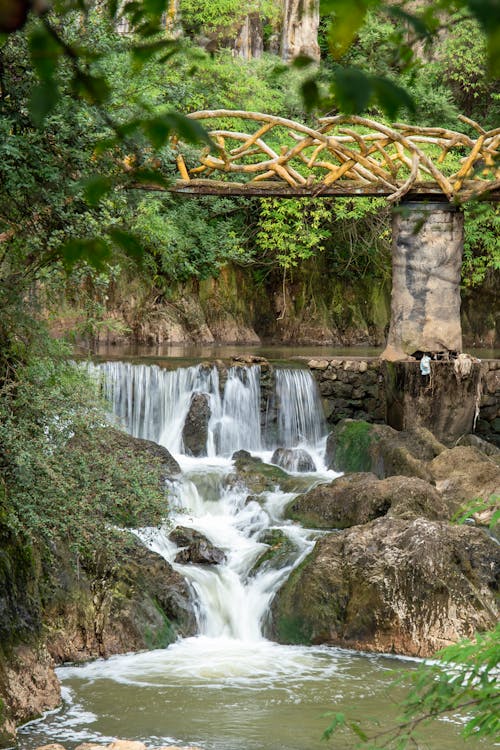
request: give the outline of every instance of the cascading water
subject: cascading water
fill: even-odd
[[[358,655],[324,647],[281,646],[263,638],[263,625],[273,596],[286,577],[312,549],[316,533],[283,520],[283,508],[293,496],[277,489],[261,492],[247,489],[242,476],[236,476],[230,456],[235,450],[246,449],[269,463],[273,448],[297,448],[308,451],[317,470],[300,476],[301,489],[333,477],[323,466],[323,418],[311,374],[301,370],[276,370],[274,392],[261,388],[260,367],[237,367],[221,373],[214,367],[201,366],[168,371],[155,366],[109,363],[90,368],[102,377],[103,388],[115,416],[132,435],[160,442],[174,453],[182,469],[182,478],[172,481],[170,526],[135,531],[151,549],[161,554],[188,579],[194,593],[199,635],[177,641],[166,649],[117,657],[58,669],[65,700],[62,709],[20,731],[23,750],[58,741],[72,749],[84,742],[111,742],[115,736],[143,740],[151,747],[192,743],[205,750],[321,750],[325,744],[319,739],[328,721],[321,715],[330,710],[351,712],[354,706],[362,706],[363,714],[387,717],[388,705],[384,689],[392,677],[387,657]],[[210,410],[205,457],[194,458],[183,453],[183,428],[194,393],[206,393]],[[173,525],[200,533],[224,554],[224,561],[216,565],[175,562],[181,550],[169,536]],[[289,552],[277,564],[260,556],[271,549],[269,534],[280,534]],[[435,750],[455,750],[457,737],[447,724],[428,745]],[[338,750],[351,750],[352,745],[341,745]]]
[[[273,448],[270,425],[261,426],[261,408],[260,365],[228,367],[222,395],[218,368],[201,365],[168,372],[155,366],[107,363],[93,368],[102,374],[104,392],[116,416],[132,435],[159,442],[175,453],[185,470],[183,478],[172,490],[178,510],[170,519],[172,524],[196,529],[225,553],[226,563],[217,566],[183,565],[176,563],[177,546],[168,539],[168,530],[137,532],[148,545],[163,556],[189,580],[195,593],[199,633],[211,637],[227,637],[244,641],[261,639],[263,622],[271,599],[292,568],[309,552],[313,545],[308,531],[283,522],[279,514],[292,495],[275,491],[270,504],[269,498],[247,502],[248,489],[239,482],[236,487],[228,486],[227,480],[231,470],[229,458],[235,450],[245,449],[269,460],[270,456],[263,449],[263,445]],[[272,396],[278,416],[274,440],[280,446],[304,445],[315,454],[317,466],[323,464],[318,450],[324,429],[323,419],[315,384],[309,372],[297,370],[276,370],[276,391]],[[181,452],[183,427],[194,393],[206,393],[210,409],[205,459],[189,459]],[[267,546],[259,541],[260,534],[271,527],[280,530],[295,548],[295,556],[281,569],[264,568],[251,575],[252,567]],[[207,474],[212,478],[207,494]],[[211,466],[211,459],[218,460],[218,467]]]
[[[207,456],[230,456],[238,450],[260,451],[264,448],[304,444],[313,449],[317,448],[326,429],[315,382],[309,371],[298,369],[276,369],[275,374],[275,391],[270,400],[277,415],[277,424],[273,426],[267,418],[261,427],[261,408],[260,365],[228,367],[224,388],[221,393],[218,367],[201,365],[169,371],[155,366],[110,362],[99,365],[91,365],[91,371],[102,375],[104,396],[111,405],[113,413],[133,436],[152,440],[163,445],[176,454],[182,453],[182,431],[194,393],[205,393],[208,398],[211,416],[208,427]]]

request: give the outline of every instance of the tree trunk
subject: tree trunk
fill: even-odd
[[[300,55],[305,55],[319,62],[320,57],[320,51],[317,39],[319,20],[319,0],[283,0],[283,23],[281,53],[282,58],[286,61],[294,59]]]

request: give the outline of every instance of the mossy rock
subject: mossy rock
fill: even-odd
[[[292,476],[278,466],[265,463],[258,457],[254,457],[247,451],[241,450],[233,454],[234,471],[225,478],[225,484],[230,487],[239,483],[243,484],[255,495],[278,488],[285,492],[299,492],[311,487],[316,481],[309,476]]]
[[[424,517],[435,520],[450,518],[453,513],[453,508],[448,508],[438,492],[431,484],[419,478],[395,476],[380,480],[372,472],[346,473],[329,484],[321,484],[290,502],[285,510],[285,517],[299,522],[306,527],[322,529],[343,529],[363,524],[385,515],[402,518]]]
[[[427,481],[432,480],[428,463],[446,449],[427,429],[418,427],[413,430],[400,432],[386,425],[373,424],[359,420],[344,419],[337,424],[327,440],[326,457],[329,468],[337,471],[352,472],[371,471],[381,478],[397,475],[418,477]]]
[[[493,627],[498,617],[497,593],[500,553],[498,545],[480,529],[421,518],[409,519],[383,517],[369,523],[322,536],[313,551],[291,575],[273,601],[269,636],[282,643],[327,643],[347,648],[404,654],[423,657],[431,656],[444,645]]]
[[[268,549],[261,554],[254,564],[249,575],[253,576],[265,569],[280,569],[292,563],[297,553],[297,547],[289,537],[280,529],[267,529],[259,538],[258,541],[268,545]]]

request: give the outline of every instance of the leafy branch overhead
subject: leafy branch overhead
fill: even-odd
[[[487,48],[488,74],[492,79],[500,77],[500,8],[498,0],[441,0],[437,2],[416,4],[405,0],[393,3],[385,0],[320,0],[321,15],[328,17],[326,36],[329,53],[336,63],[333,68],[329,95],[323,97],[314,75],[308,82],[303,91],[306,103],[311,109],[319,105],[324,109],[330,105],[347,114],[363,113],[369,106],[378,105],[392,120],[402,108],[414,114],[416,104],[406,87],[390,77],[374,75],[358,67],[345,64],[345,57],[355,42],[364,25],[371,22],[375,13],[385,15],[392,24],[390,44],[397,61],[400,73],[409,73],[420,65],[426,49],[444,30],[468,19],[474,19],[479,25],[486,38]]]

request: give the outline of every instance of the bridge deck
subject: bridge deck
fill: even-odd
[[[380,196],[395,204],[403,199],[460,202],[476,197],[492,201],[500,200],[500,177],[499,160],[500,128],[486,131],[478,124],[462,116],[469,132],[454,131],[438,127],[422,127],[398,123],[391,125],[356,116],[339,116],[319,118],[316,128],[273,115],[256,112],[221,110],[206,110],[189,114],[190,119],[209,124],[210,145],[198,151],[184,145],[174,136],[171,143],[177,166],[179,178],[171,189],[181,194],[200,195],[301,197],[337,197]]]
[[[327,185],[320,184],[291,186],[284,182],[272,181],[249,182],[245,183],[205,179],[193,179],[189,180],[177,180],[169,190],[174,193],[196,196],[212,195],[224,197],[269,197],[294,198],[327,197],[331,198],[350,197],[390,197],[394,191],[383,184],[351,182],[345,181],[339,184]],[[450,201],[437,183],[427,182],[414,183],[402,198],[406,201],[425,201],[446,203]],[[478,181],[466,181],[462,187],[461,200],[468,200],[478,189]],[[481,201],[500,202],[500,187],[480,194]],[[157,190],[154,186],[143,186],[143,189]],[[398,188],[403,186],[403,183],[396,183]]]

